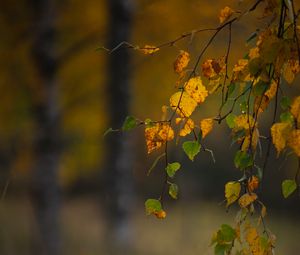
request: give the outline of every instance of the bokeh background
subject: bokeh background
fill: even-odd
[[[182,163],[182,169],[175,179],[180,188],[178,201],[166,200],[167,219],[161,221],[144,215],[144,204],[146,198],[159,196],[163,181],[163,165],[159,164],[150,176],[145,175],[159,152],[147,155],[142,127],[127,134],[111,133],[103,139],[103,133],[110,127],[117,128],[121,126],[125,116],[131,114],[142,120],[149,118],[156,120],[161,118],[161,106],[169,103],[168,99],[173,92],[177,77],[173,70],[173,63],[180,49],[188,50],[192,56],[191,64],[195,63],[196,57],[212,34],[201,33],[180,42],[172,47],[167,47],[150,56],[137,51],[121,49],[112,54],[96,49],[103,46],[113,48],[123,41],[142,46],[146,44],[157,45],[175,39],[183,33],[194,29],[218,26],[218,11],[226,5],[239,9],[245,8],[253,1],[228,1],[173,0],[1,0],[0,5],[0,169],[1,200],[0,205],[0,253],[5,255],[24,254],[76,254],[80,255],[107,254],[139,254],[143,255],[178,254],[213,254],[213,249],[209,245],[212,233],[223,223],[233,223],[236,207],[227,212],[224,203],[224,184],[228,181],[240,178],[241,173],[235,169],[232,161],[236,146],[231,144],[230,133],[225,124],[217,125],[205,141],[206,146],[214,151],[216,164],[208,153],[201,152],[194,163],[189,162],[178,145],[170,148],[170,157]],[[295,175],[297,159],[291,157],[277,159],[273,150],[268,168],[263,200],[268,208],[267,226],[277,235],[277,254],[297,254],[299,250],[300,218],[299,196],[295,193],[289,200],[283,200],[280,189],[282,180]],[[229,60],[231,65],[244,55],[247,39],[257,26],[264,25],[264,21],[254,14],[246,17],[239,23],[233,26],[233,45]],[[223,31],[218,37],[204,56],[218,58],[226,53],[227,32]],[[215,116],[218,108],[218,95],[208,100],[195,115],[195,119]],[[299,93],[298,80],[289,91],[290,95]],[[273,110],[271,105],[263,117],[265,125],[271,121],[267,114]],[[268,135],[267,131],[262,123],[261,134]]]

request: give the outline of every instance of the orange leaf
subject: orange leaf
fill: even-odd
[[[202,132],[202,136],[203,138],[208,134],[210,133],[213,127],[213,119],[209,118],[201,120],[200,125],[201,130]]]
[[[257,189],[259,184],[259,180],[258,177],[254,176],[251,176],[248,180],[248,189],[251,193],[252,192],[256,189]]]
[[[254,193],[252,193],[250,194],[247,193],[245,194],[244,195],[240,197],[239,201],[238,201],[241,208],[245,208],[246,207],[256,200],[257,199],[257,195]]]
[[[190,56],[188,52],[181,50],[180,53],[174,63],[174,70],[177,74],[181,74],[183,71],[187,66],[190,60]]]

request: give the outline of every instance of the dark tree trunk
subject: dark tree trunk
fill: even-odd
[[[55,54],[55,48],[56,34],[54,20],[55,22],[55,0],[31,0],[34,18],[33,22],[34,32],[34,38],[32,48],[32,55],[35,63],[39,85],[38,85],[40,98],[34,102],[33,110],[36,123],[36,131],[34,144],[35,160],[35,165],[33,170],[32,197],[33,203],[41,238],[41,251],[35,251],[34,254],[59,255],[61,249],[58,218],[59,218],[59,193],[57,173],[59,161],[60,150],[59,131],[60,133],[59,122],[59,117],[56,74],[57,74],[57,60]]]
[[[125,254],[130,252],[133,235],[130,225],[130,218],[134,204],[134,199],[132,169],[132,159],[131,144],[129,134],[114,134],[107,136],[107,147],[106,167],[104,175],[105,198],[106,204],[105,210],[107,214],[109,234],[109,244],[113,249],[113,254]],[[109,56],[108,75],[109,75],[107,92],[108,102],[109,125],[112,127],[121,127],[126,116],[129,115],[130,97],[130,55],[128,49],[120,49]],[[108,30],[110,34],[108,45],[109,48],[113,48],[121,42],[130,40],[130,34],[132,27],[133,1],[127,0],[108,0],[109,11],[110,17]]]

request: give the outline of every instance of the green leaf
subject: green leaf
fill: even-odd
[[[297,188],[297,184],[295,180],[291,180],[287,179],[282,182],[282,191],[284,198],[286,198],[292,194]]]
[[[162,210],[162,206],[160,201],[156,199],[147,199],[145,203],[145,206],[146,214],[149,215],[153,213],[154,213],[158,212]]]
[[[159,155],[154,161],[150,168],[149,169],[147,173],[147,176],[149,176],[154,168],[155,168],[159,160],[166,155],[166,153],[162,153],[164,154]]]
[[[286,110],[290,107],[291,103],[291,99],[289,97],[285,96],[283,96],[280,101],[280,105],[283,110]]]
[[[221,231],[220,231],[222,235],[222,239],[226,242],[231,242],[235,239],[236,235],[236,233],[234,229],[229,225],[225,224],[222,224],[221,227]]]
[[[248,167],[252,166],[253,164],[253,160],[251,156],[251,155],[246,152],[240,150],[236,152],[234,160],[235,167],[240,169],[243,170]]]
[[[231,113],[228,115],[227,114],[226,121],[226,122],[229,128],[231,128],[231,129],[235,127],[235,121],[236,115],[235,115]]]
[[[224,225],[221,225],[221,229],[217,232],[217,237],[212,241],[217,242],[214,251],[216,255],[223,255],[228,251],[231,249],[233,240],[236,238],[236,233],[234,229],[230,226],[226,224],[222,224]]]
[[[178,185],[177,185],[173,183],[171,183],[169,187],[169,194],[173,199],[177,199],[178,193]]]
[[[124,131],[128,131],[134,129],[136,126],[137,128],[137,119],[135,117],[131,116],[127,116],[124,122],[123,121],[122,130]]]
[[[280,117],[281,122],[285,122],[293,124],[294,123],[294,119],[293,115],[289,112],[285,112],[281,114]]]
[[[180,163],[176,162],[172,162],[174,163],[169,163],[166,168],[166,171],[169,177],[173,178],[175,174],[180,168],[181,167]]]
[[[264,81],[260,80],[254,85],[253,90],[254,97],[255,96],[260,96],[264,94],[267,90],[269,87],[269,83],[268,83]]]
[[[266,237],[262,236],[260,238],[260,244],[263,249],[267,249],[269,245],[268,239]]]
[[[224,255],[228,248],[228,245],[221,244],[217,244],[214,249],[214,254],[217,255]]]
[[[184,151],[191,161],[193,161],[195,156],[200,152],[201,144],[197,141],[188,141],[184,142],[182,146]]]

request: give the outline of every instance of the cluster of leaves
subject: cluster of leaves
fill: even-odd
[[[201,150],[210,152],[213,157],[213,153],[204,146],[205,137],[212,131],[215,122],[219,124],[225,120],[232,133],[232,141],[238,145],[234,160],[235,167],[241,171],[241,179],[230,181],[225,185],[226,208],[230,208],[235,203],[239,207],[234,228],[224,223],[211,239],[215,249],[215,254],[230,254],[236,247],[236,254],[252,254],[257,255],[272,254],[275,242],[275,237],[265,226],[264,219],[266,212],[266,208],[260,199],[259,190],[263,181],[272,141],[277,151],[277,155],[289,149],[296,157],[300,158],[300,96],[291,99],[284,93],[293,83],[300,70],[299,62],[300,58],[300,50],[299,43],[300,29],[297,25],[297,15],[293,0],[257,0],[246,11],[236,11],[227,6],[220,11],[219,19],[220,24],[216,29],[197,30],[186,34],[172,41],[165,43],[160,46],[147,46],[142,47],[127,45],[148,55],[156,53],[164,46],[172,46],[178,41],[200,32],[210,30],[214,32],[211,38],[196,59],[196,64],[190,68],[189,64],[192,57],[185,49],[180,51],[173,65],[174,71],[178,76],[176,83],[176,92],[170,96],[169,105],[162,107],[163,120],[153,121],[149,119],[143,121],[131,116],[126,118],[122,130],[127,131],[139,126],[145,126],[145,138],[148,153],[164,148],[164,152],[155,160],[148,172],[149,175],[160,159],[165,158],[165,177],[163,190],[158,198],[148,199],[145,204],[147,214],[152,214],[161,220],[167,216],[163,208],[164,194],[168,188],[168,194],[175,200],[178,196],[178,186],[174,183],[174,179],[181,166],[180,162],[168,162],[168,143],[175,140],[177,145],[179,138],[186,139],[182,144],[183,151],[192,162]],[[266,19],[267,25],[254,33],[245,43],[248,47],[245,55],[229,70],[228,60],[231,50],[232,24],[239,21],[247,14],[255,10],[259,4],[264,5],[262,19]],[[225,56],[206,59],[200,64],[204,53],[221,30],[228,28],[228,46]],[[219,112],[214,117],[198,120],[194,120],[193,113],[212,95],[221,95]],[[263,136],[260,133],[260,120],[267,108],[273,107],[273,119],[268,133]],[[295,192],[299,186],[297,182],[299,167],[295,176],[282,182],[282,193],[285,198]],[[262,153],[258,153],[261,143],[266,141],[267,149],[263,165],[259,166],[257,162]],[[281,107],[280,122],[276,122],[279,114],[279,103]],[[253,225],[253,218],[258,215],[257,223]]]

